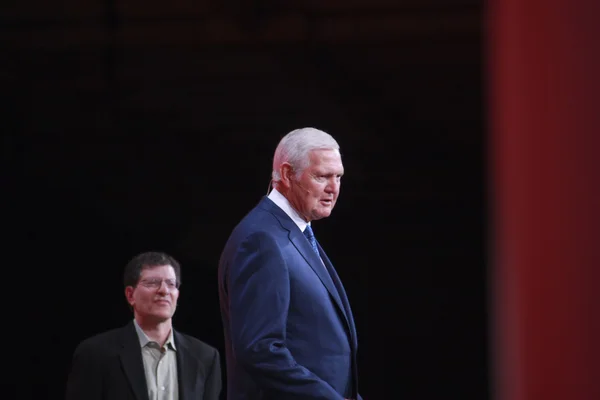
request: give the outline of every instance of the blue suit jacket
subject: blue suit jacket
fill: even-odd
[[[319,245],[323,265],[298,227],[285,213],[266,196],[234,229],[222,253],[219,265],[219,293],[225,336],[227,364],[227,391],[229,400],[254,399],[328,399],[359,398],[356,366],[357,340],[354,320],[344,288],[330,261]]]

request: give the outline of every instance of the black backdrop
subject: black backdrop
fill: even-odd
[[[3,190],[6,269],[11,296],[5,323],[5,345],[15,352],[12,385],[19,399],[61,398],[72,352],[78,341],[94,333],[125,324],[131,317],[123,295],[120,273],[131,256],[150,249],[168,251],[182,262],[183,283],[174,326],[223,349],[215,271],[222,246],[235,223],[266,194],[272,153],[280,137],[296,127],[314,126],[332,133],[341,144],[346,171],[338,204],[331,217],[314,224],[316,235],[334,263],[348,291],[359,332],[360,383],[365,400],[386,397],[416,399],[485,399],[489,394],[487,303],[485,170],[482,91],[481,31],[463,18],[454,30],[440,23],[437,30],[407,32],[375,42],[358,37],[337,43],[315,40],[285,43],[184,44],[109,40],[60,43],[44,39],[43,24],[8,15],[4,29],[9,34],[3,64]],[[413,21],[438,21],[453,13],[432,10],[413,15]],[[82,25],[63,23],[59,28],[71,36],[88,34]],[[463,15],[478,15],[479,7],[466,3],[456,7]],[[112,26],[109,19],[95,26]]]

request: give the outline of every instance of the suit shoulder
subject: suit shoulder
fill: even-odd
[[[286,232],[277,218],[272,214],[261,209],[251,216],[243,219],[240,222],[234,229],[230,237],[230,240],[237,242],[248,240],[250,238],[271,237],[277,237]]]
[[[116,328],[104,332],[98,333],[86,338],[77,344],[74,353],[80,355],[84,354],[89,356],[94,355],[107,355],[107,350],[111,350],[115,348],[117,344],[123,328]]]
[[[281,223],[275,214],[271,211],[267,209],[260,203],[244,216],[234,228],[233,231],[253,232],[258,231],[269,231],[274,227],[280,227]]]
[[[204,355],[214,356],[214,355],[219,353],[217,348],[197,338],[190,335],[184,333],[178,332],[182,340],[184,340],[189,347],[192,351],[197,352]]]

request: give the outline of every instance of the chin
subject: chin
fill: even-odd
[[[327,212],[323,212],[316,215],[314,215],[313,220],[319,220],[330,216],[331,212],[329,211]]]
[[[173,314],[171,313],[158,313],[153,315],[153,316],[156,320],[160,320],[164,321],[169,319],[171,318]]]

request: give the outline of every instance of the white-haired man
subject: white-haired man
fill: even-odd
[[[332,400],[359,399],[356,361],[357,337],[352,312],[343,286],[331,262],[312,234],[311,222],[328,217],[336,204],[344,171],[338,142],[330,135],[313,127],[293,130],[282,138],[274,153],[272,178],[273,190],[252,209],[233,230],[222,253],[219,265],[219,293],[225,336],[229,400],[278,399],[328,399]]]

